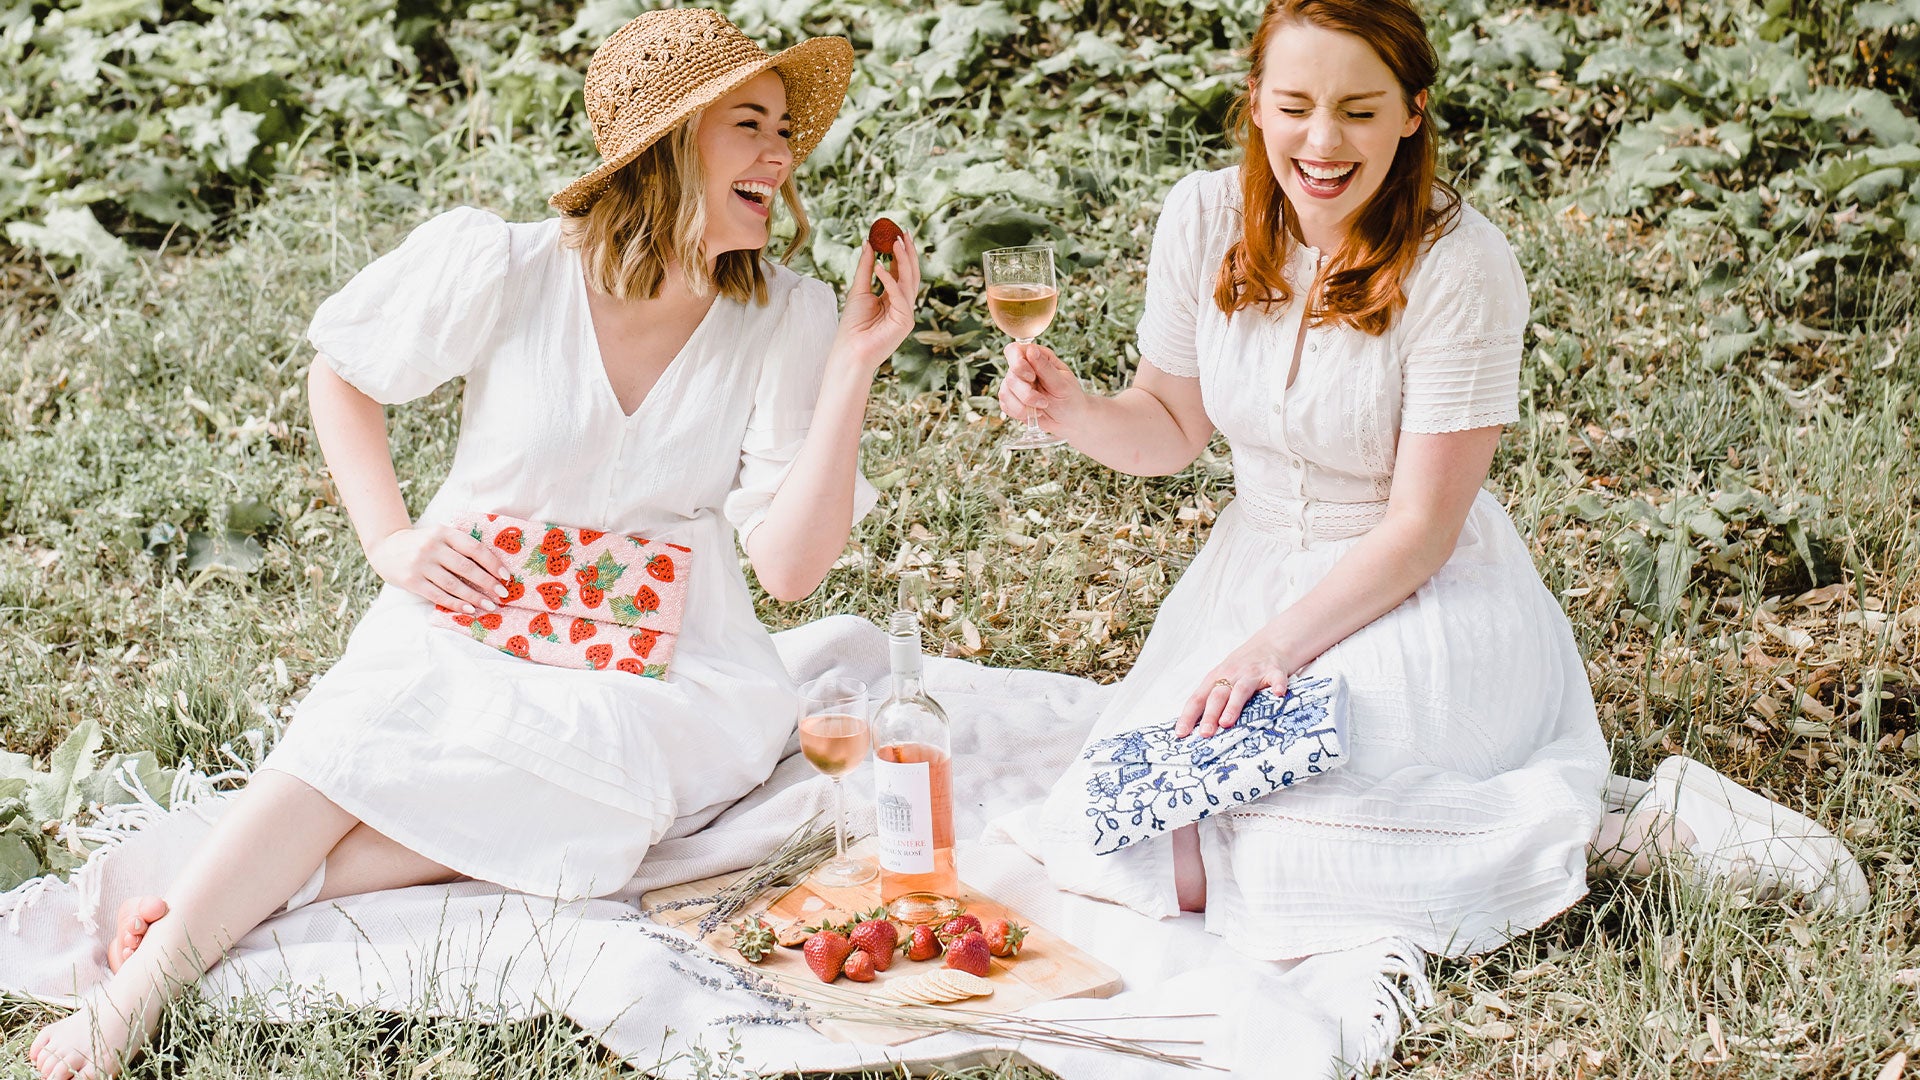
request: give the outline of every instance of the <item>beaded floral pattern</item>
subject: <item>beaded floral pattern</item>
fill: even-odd
[[[1283,698],[1264,688],[1248,701],[1235,725],[1209,737],[1175,737],[1173,720],[1093,742],[1081,754],[1093,768],[1086,785],[1090,837],[1095,854],[1107,854],[1222,811],[1244,805],[1336,767],[1345,760],[1346,684],[1337,677],[1292,679]]]

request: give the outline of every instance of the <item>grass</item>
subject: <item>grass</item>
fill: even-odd
[[[1688,752],[1837,829],[1862,858],[1876,898],[1864,917],[1819,916],[1694,890],[1673,874],[1638,883],[1597,882],[1591,898],[1538,931],[1485,956],[1439,965],[1440,1002],[1399,1049],[1407,1076],[1898,1077],[1901,1054],[1920,1061],[1920,888],[1920,763],[1913,754],[1920,612],[1915,294],[1910,270],[1816,281],[1817,327],[1758,352],[1717,355],[1702,346],[1743,319],[1788,321],[1805,313],[1773,309],[1766,280],[1708,276],[1703,239],[1517,197],[1486,209],[1514,240],[1533,289],[1535,318],[1522,419],[1509,430],[1492,478],[1575,626],[1619,771],[1643,776],[1666,753]],[[300,332],[319,298],[434,209],[468,200],[531,219],[558,163],[480,142],[473,154],[411,189],[352,174],[292,178],[239,218],[231,246],[172,250],[117,278],[55,277],[13,252],[14,290],[0,297],[0,591],[10,663],[0,667],[0,733],[6,749],[42,756],[82,717],[100,718],[112,749],[154,748],[166,763],[211,761],[219,744],[289,709],[336,655],[376,586],[326,481],[304,410]],[[991,337],[933,352],[957,373],[948,391],[914,394],[883,374],[864,447],[865,468],[886,494],[824,586],[802,604],[760,606],[776,628],[843,611],[877,618],[891,606],[894,572],[925,567],[932,582],[931,648],[984,661],[1118,679],[1232,485],[1222,444],[1177,477],[1117,477],[1070,453],[1000,457],[998,410],[987,397]],[[289,1027],[215,1015],[193,1001],[178,1007],[141,1075],[598,1076],[619,1070],[582,1033],[552,1021],[494,1027],[350,1013]],[[1109,211],[1068,227],[1113,249],[1099,272],[1067,282],[1056,345],[1124,372],[1151,219],[1165,184],[1152,167],[1096,157],[1087,164]],[[452,389],[393,414],[397,466],[417,509],[445,471],[457,428]],[[1638,603],[1630,553],[1668,542],[1700,554],[1666,606]],[[1662,514],[1738,488],[1770,499],[1774,516]],[[18,1003],[0,1009],[0,1061],[15,1060],[47,1013]],[[195,562],[211,537],[257,542],[259,565],[243,572]],[[969,296],[926,307],[928,329],[964,329]],[[857,192],[820,195],[843,212]]]

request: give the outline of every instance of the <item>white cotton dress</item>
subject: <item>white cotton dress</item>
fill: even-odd
[[[764,307],[720,297],[634,413],[623,414],[600,360],[579,253],[560,244],[559,219],[516,225],[467,207],[433,218],[323,303],[307,334],[314,347],[345,380],[382,403],[407,402],[460,375],[466,379],[458,444],[449,474],[418,520],[431,523],[468,509],[668,540],[690,547],[693,564],[682,630],[667,679],[533,664],[427,622],[428,601],[388,585],[356,627],[345,653],[305,698],[265,766],[297,776],[383,835],[462,874],[526,892],[575,900],[624,887],[651,846],[684,819],[701,819],[746,793],[770,775],[797,719],[798,696],[754,610],[734,545],[759,525],[807,430],[838,315],[829,286],[770,265],[770,300]],[[856,515],[872,507],[876,493],[858,480]]]
[[[1345,766],[1199,824],[1208,890],[1206,926],[1261,959],[1302,957],[1402,935],[1432,953],[1458,955],[1485,950],[1543,922],[1585,894],[1586,847],[1598,821],[1608,762],[1582,661],[1561,608],[1540,582],[1526,546],[1496,498],[1479,494],[1448,563],[1402,604],[1320,655],[1302,674],[1344,676],[1350,690],[1349,756]],[[1377,338],[1349,328],[1309,328],[1295,385],[1285,385],[1306,292],[1321,253],[1297,246],[1289,270],[1297,299],[1270,315],[1245,309],[1229,321],[1212,302],[1216,270],[1241,228],[1238,169],[1187,176],[1170,193],[1155,233],[1139,340],[1143,359],[1175,377],[1198,378],[1207,414],[1231,444],[1237,497],[1221,512],[1206,543],[1164,602],[1143,650],[1088,740],[1170,719],[1218,661],[1310,590],[1385,515],[1398,432],[1450,432],[1515,421],[1527,292],[1516,261],[1501,232],[1471,208],[1421,258],[1405,287],[1409,303],[1393,329]],[[1169,841],[1163,838],[1100,856],[1090,852],[1085,768],[1077,763],[1054,787],[1030,836],[1056,884],[1162,917],[1178,914]]]

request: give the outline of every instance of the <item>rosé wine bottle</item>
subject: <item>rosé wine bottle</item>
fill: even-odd
[[[955,863],[951,789],[950,725],[944,710],[925,692],[919,615],[910,611],[894,612],[888,624],[892,677],[891,694],[875,711],[872,726],[882,899],[895,919],[910,924],[929,922],[957,911],[959,886]]]

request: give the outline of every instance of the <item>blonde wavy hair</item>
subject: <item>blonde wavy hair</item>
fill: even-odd
[[[706,221],[705,182],[696,145],[697,113],[613,174],[606,189],[582,212],[562,218],[562,243],[582,252],[587,282],[598,291],[622,299],[648,299],[658,296],[670,266],[679,266],[689,287],[702,294],[715,291],[737,301],[766,305],[769,295],[763,259],[765,249],[728,251],[719,255],[711,271],[702,244]],[[791,175],[780,185],[780,197],[795,220],[795,234],[780,260],[784,265],[808,238],[810,227]]]

